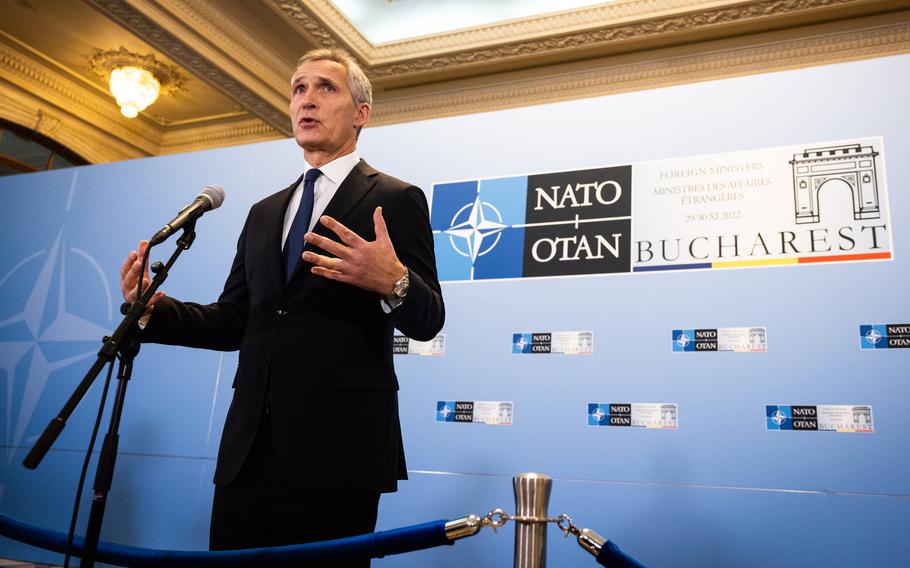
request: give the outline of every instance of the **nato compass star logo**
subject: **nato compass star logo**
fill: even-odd
[[[675,352],[679,352],[694,351],[693,337],[696,335],[693,330],[685,329],[675,329],[672,333],[672,350]]]
[[[680,334],[676,341],[679,346],[684,349],[690,342],[691,341],[689,337],[684,333],[683,333],[681,334]]]
[[[454,411],[455,403],[452,401],[437,401],[436,422],[454,422]]]
[[[861,344],[861,348],[873,350],[878,349],[886,349],[890,347],[891,337],[889,331],[889,325],[885,324],[878,324],[870,325],[864,324],[859,326]]]
[[[513,333],[512,354],[531,353],[532,343],[531,334],[521,333]]]
[[[775,425],[780,426],[787,420],[787,416],[779,409],[778,409],[772,414],[771,419]]]
[[[865,340],[869,342],[871,345],[875,345],[879,343],[882,339],[882,335],[879,331],[872,327],[865,335]]]
[[[473,202],[465,205],[455,213],[450,223],[450,227],[442,232],[448,235],[452,247],[459,255],[470,258],[473,265],[477,258],[490,252],[498,243],[501,237],[500,232],[509,227],[503,221],[502,216],[496,207],[487,202],[483,202],[478,195]]]
[[[767,405],[766,408],[767,430],[792,430],[791,420],[792,415],[790,406],[785,406]]]
[[[602,404],[596,403],[588,403],[588,426],[598,426],[605,425],[604,420],[608,417],[608,413]]]
[[[442,281],[457,281],[511,278],[520,278],[523,274],[523,254],[526,228],[525,221],[528,180],[526,176],[460,181],[434,184],[430,217],[439,276]]]
[[[84,369],[77,363],[97,354],[102,337],[110,333],[107,328],[79,314],[102,311],[110,323],[112,316],[112,297],[109,284],[98,262],[84,250],[67,245],[62,228],[49,251],[45,249],[25,257],[5,274],[0,275],[0,354],[0,379],[5,396],[0,399],[4,406],[0,427],[2,443],[13,450],[8,452],[6,465],[12,461],[15,449],[32,443],[65,399],[56,397],[36,412],[46,390],[57,390],[59,386],[52,384],[64,375],[73,378],[73,385]],[[67,280],[67,272],[78,275]],[[77,280],[82,286],[73,285]]]

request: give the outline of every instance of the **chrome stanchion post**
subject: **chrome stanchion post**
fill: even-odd
[[[543,474],[535,473],[524,473],[513,477],[513,485],[516,509],[515,516],[519,519],[514,519],[516,523],[514,553],[514,568],[546,568],[546,552],[547,522],[522,522],[519,518],[526,517],[541,519],[546,519],[552,482],[551,478]]]

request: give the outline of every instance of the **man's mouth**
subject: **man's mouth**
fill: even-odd
[[[317,124],[318,122],[319,121],[312,117],[304,117],[299,120],[299,124],[302,126],[311,126]]]

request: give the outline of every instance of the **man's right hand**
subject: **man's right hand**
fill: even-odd
[[[127,256],[121,268],[121,292],[125,301],[129,303],[135,302],[137,298],[137,284],[141,268],[142,258],[148,246],[148,240],[141,240],[138,246],[138,250],[131,251]],[[150,314],[155,304],[166,294],[158,290],[149,301],[145,312],[142,318],[147,318]],[[143,275],[143,290],[150,286],[151,280],[149,266],[147,266]]]

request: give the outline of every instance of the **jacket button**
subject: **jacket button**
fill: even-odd
[[[280,309],[276,310],[276,315],[279,317],[283,317],[287,315],[288,311],[283,309]]]

